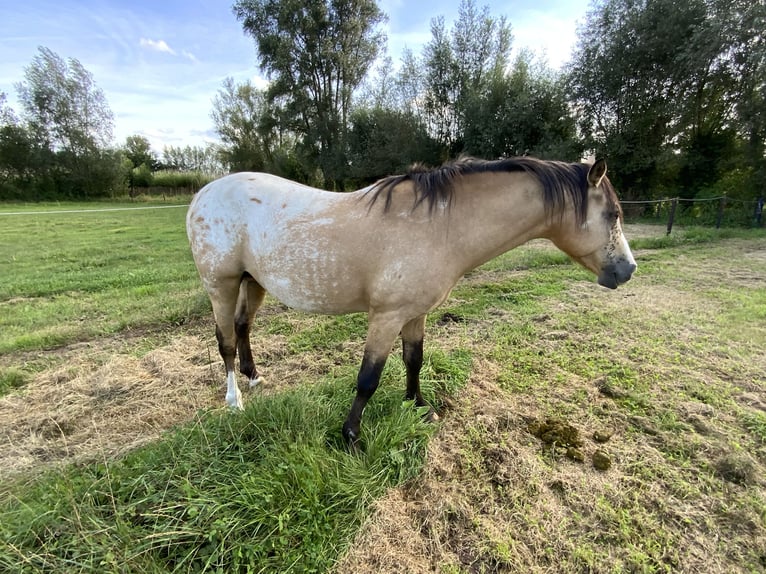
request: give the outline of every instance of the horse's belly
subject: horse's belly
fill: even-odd
[[[341,275],[311,273],[311,267],[307,266],[300,270],[292,273],[276,272],[265,274],[257,274],[256,279],[273,297],[289,307],[301,311],[325,314],[342,314],[368,310],[368,306],[364,300],[362,288],[351,278]]]

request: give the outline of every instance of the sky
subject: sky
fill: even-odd
[[[114,139],[117,146],[123,144],[128,135],[143,135],[160,154],[164,146],[203,145],[217,140],[210,117],[212,101],[227,76],[239,83],[249,79],[260,88],[267,84],[258,67],[254,41],[243,32],[231,9],[233,0],[0,0],[0,91],[7,95],[9,104],[19,114],[16,84],[24,80],[24,72],[38,52],[38,46],[45,46],[64,59],[75,58],[93,75],[94,82],[104,93],[115,119]],[[527,47],[545,58],[551,67],[558,68],[569,59],[576,41],[576,27],[584,18],[591,0],[475,0],[478,7],[488,6],[492,17],[505,16],[512,26],[514,51]],[[405,47],[418,56],[431,37],[430,24],[433,18],[443,15],[448,30],[457,16],[460,0],[378,0],[378,6],[389,16],[382,28],[388,37],[387,52],[396,65]]]

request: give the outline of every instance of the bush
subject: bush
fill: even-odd
[[[153,182],[153,175],[150,166],[144,163],[132,170],[130,178],[130,188],[147,188],[151,186]]]
[[[153,173],[153,179],[152,186],[164,188],[186,188],[199,189],[216,178],[200,172],[184,172],[178,171],[164,170]]]

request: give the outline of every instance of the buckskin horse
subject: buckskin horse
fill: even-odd
[[[464,273],[534,238],[547,238],[576,262],[598,275],[599,284],[612,289],[629,280],[637,267],[621,227],[622,212],[603,160],[590,164],[554,162],[525,157],[486,161],[467,157],[430,170],[416,165],[405,174],[388,177],[364,189],[349,193],[327,192],[264,173],[236,173],[211,182],[195,195],[187,214],[187,232],[196,267],[212,303],[219,349],[226,369],[226,402],[233,408],[242,408],[242,398],[235,374],[235,355],[239,352],[240,370],[254,386],[261,381],[253,359],[249,336],[252,320],[267,292],[286,305],[302,311],[326,314],[368,312],[368,331],[354,399],[341,432],[352,446],[358,442],[363,411],[379,384],[381,373],[396,337],[401,335],[406,373],[406,397],[419,406],[427,406],[420,392],[419,375],[423,359],[423,343],[426,315],[443,303]]]

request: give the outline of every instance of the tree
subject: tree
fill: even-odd
[[[386,176],[403,172],[412,164],[416,162],[433,165],[440,163],[439,144],[430,137],[424,124],[411,113],[378,106],[369,108],[357,107],[352,114],[352,127],[349,134],[349,142],[350,176],[362,184],[368,184]]]
[[[225,171],[222,167],[220,161],[220,151],[216,145],[212,144],[204,146],[167,146],[163,147],[162,168],[171,170],[199,172],[210,175],[218,175]]]
[[[272,81],[267,92],[268,100],[281,105],[281,119],[287,129],[300,135],[308,158],[314,158],[324,174],[326,187],[341,186],[346,167],[344,143],[350,114],[352,94],[362,81],[384,42],[384,35],[375,29],[385,17],[373,0],[237,0],[233,8],[245,31],[254,38],[258,50],[260,67]]]
[[[265,93],[255,88],[249,80],[237,86],[232,78],[225,78],[222,88],[214,98],[211,115],[215,128],[223,143],[222,159],[231,171],[263,171],[269,159],[270,153],[268,137],[270,131],[267,125],[267,105]]]
[[[75,58],[65,61],[48,48],[40,47],[37,55],[25,70],[25,80],[16,86],[23,111],[23,119],[36,148],[48,150],[50,162],[36,166],[37,177],[41,179],[53,178],[59,194],[68,196],[89,196],[104,195],[113,191],[119,180],[119,157],[107,149],[112,140],[113,116],[102,91],[96,86],[92,76]]]
[[[465,150],[470,154],[491,158],[526,155],[563,160],[576,161],[582,156],[582,149],[577,137],[575,120],[570,112],[563,78],[549,69],[543,63],[535,63],[530,53],[522,52],[515,61],[510,71],[505,74],[493,74],[488,84],[482,92],[476,93],[465,103]]]
[[[669,98],[676,97],[675,91],[677,84],[667,81],[671,70],[674,46],[661,42],[658,36],[651,42],[643,42],[637,35],[648,26],[641,22],[644,0],[608,0],[589,13],[580,34],[571,74],[573,100],[588,147],[611,158],[617,169],[619,188],[630,198],[633,194],[644,196],[656,172],[656,164],[660,157],[658,152],[666,141],[666,127],[671,119]],[[688,41],[683,33],[687,26],[679,25],[680,41]]]
[[[502,18],[496,19],[491,17],[487,5],[479,12],[473,0],[461,0],[458,18],[450,32],[446,30],[443,17],[436,18],[431,23],[432,40],[425,47],[423,56],[424,80],[423,108],[429,131],[445,148],[452,157],[463,150],[467,107],[485,92],[488,85],[503,75],[509,61],[512,43],[511,26]]]
[[[151,145],[149,141],[146,137],[139,135],[127,136],[123,151],[126,156],[131,162],[133,168],[137,168],[145,164],[150,170],[154,170],[158,168],[159,164],[156,153],[151,149]]]
[[[692,0],[681,3],[670,0],[606,0],[595,5],[580,32],[580,38],[571,69],[571,95],[581,120],[580,126],[592,149],[614,158],[618,183],[627,196],[644,196],[664,185],[678,187],[682,195],[693,196],[715,186],[728,170],[743,168],[742,138],[759,141],[758,115],[758,73],[762,74],[764,57],[763,41],[764,3],[747,0]],[[752,171],[755,162],[762,162],[762,153],[755,151],[748,161]]]
[[[17,89],[27,122],[40,139],[49,143],[55,151],[64,150],[79,156],[94,150],[107,148],[112,141],[113,115],[103,93],[96,85],[91,74],[75,59],[64,60],[48,48],[40,47],[30,66],[25,69],[25,81],[17,84]]]
[[[34,139],[28,129],[20,122],[12,108],[7,103],[6,94],[0,92],[0,197],[7,199],[21,199],[25,197],[33,185],[36,166],[40,163],[42,152],[35,144]]]

